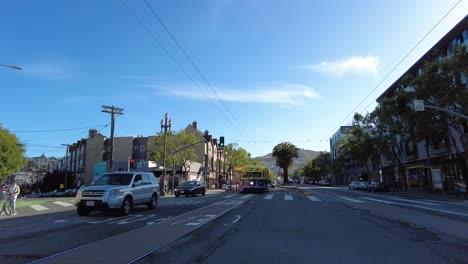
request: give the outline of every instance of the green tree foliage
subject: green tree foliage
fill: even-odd
[[[197,160],[198,157],[195,151],[196,144],[185,149],[181,150],[180,149],[195,143],[197,142],[197,138],[195,136],[185,133],[182,129],[178,132],[168,131],[166,135],[166,167],[171,167],[174,161],[178,164],[182,166],[186,175],[190,169],[192,161]],[[154,142],[156,149],[150,153],[150,159],[157,162],[158,165],[162,165],[164,157],[164,132],[159,132],[155,138]],[[175,152],[175,155],[171,154]]]
[[[234,143],[230,143],[223,148],[224,158],[222,165],[223,171],[225,172],[228,170],[229,166],[242,166],[255,163],[259,164],[263,162],[259,160],[252,161],[251,154],[246,151],[246,150]]]
[[[299,170],[299,175],[303,176],[304,177],[308,180],[319,180],[328,176],[330,171],[331,161],[331,157],[330,153],[321,153],[319,156],[314,159],[308,161],[304,164],[303,164]]]
[[[276,165],[283,169],[283,180],[285,184],[289,183],[288,174],[288,168],[292,166],[293,162],[293,159],[298,157],[299,155],[299,150],[296,146],[289,142],[283,142],[276,145],[273,149],[272,156],[276,158]]]
[[[440,59],[432,59],[424,64],[420,75],[416,76],[408,76],[406,82],[415,89],[414,93],[414,97],[418,99],[423,100],[425,104],[438,107],[453,112],[464,115],[468,115],[468,54],[466,46],[455,46],[450,56],[445,56]],[[464,153],[466,162],[468,162],[468,135],[466,132],[468,120],[458,116],[442,111],[427,108],[422,112],[414,112],[414,121],[416,129],[416,135],[418,140],[425,140],[428,144],[426,150],[429,155],[428,148],[430,144],[445,144],[454,148],[460,153]],[[460,148],[456,143],[457,138],[464,148]],[[433,57],[441,57],[437,50]],[[451,134],[451,130],[456,132]]]
[[[25,148],[19,141],[15,135],[11,133],[0,125],[0,179],[9,176],[15,172],[20,170],[26,164],[26,160],[24,157]]]

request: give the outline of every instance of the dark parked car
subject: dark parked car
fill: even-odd
[[[374,181],[370,183],[368,190],[373,191],[384,192],[388,191],[388,186],[383,183],[379,182],[376,182]]]
[[[177,188],[174,189],[174,195],[177,197],[181,196],[179,195],[195,196],[198,194],[205,195],[206,191],[206,190],[205,186],[198,181],[189,181],[181,183]]]

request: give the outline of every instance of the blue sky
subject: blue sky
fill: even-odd
[[[116,117],[115,136],[154,135],[160,128],[159,122],[167,111],[173,122],[173,129],[181,130],[196,119],[200,130],[208,129],[215,137],[225,136],[227,143],[237,143],[255,156],[268,154],[275,145],[283,141],[290,141],[300,148],[316,150],[329,150],[328,138],[341,126],[351,123],[353,110],[364,113],[373,109],[375,99],[446,33],[467,14],[468,0],[451,0],[313,1],[306,0],[244,1],[205,0],[201,1],[161,1],[147,0],[202,74],[197,72],[143,1],[21,1],[0,2],[0,25],[2,37],[0,44],[0,64],[18,65],[23,71],[0,67],[0,86],[2,93],[0,108],[0,124],[14,132],[27,147],[27,156],[64,156],[65,150],[60,144],[71,144],[86,136],[89,128],[96,128],[106,136],[110,136],[110,115],[101,112],[101,105],[113,105],[124,108],[124,115]],[[383,79],[397,64],[451,8],[457,5],[446,17],[388,78]],[[359,103],[375,89],[358,108]]]

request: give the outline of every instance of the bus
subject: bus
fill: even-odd
[[[242,167],[241,174],[241,192],[264,192],[268,191],[268,188],[273,177],[271,171],[266,166],[260,165],[246,165]]]

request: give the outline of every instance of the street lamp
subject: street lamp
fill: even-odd
[[[10,65],[0,64],[0,66],[6,67],[17,70],[21,70],[23,69],[19,67],[14,65]]]
[[[68,162],[69,146],[71,145],[67,144],[61,144],[61,146],[65,146],[66,148],[66,162],[65,177],[64,189],[66,190],[67,188],[67,178]]]
[[[164,182],[166,175],[166,143],[167,131],[171,129],[172,123],[171,119],[168,120],[168,114],[166,113],[164,117],[164,121],[162,118],[160,123],[161,127],[161,132],[162,132],[164,128],[164,143],[163,162],[163,174],[160,181],[160,191],[162,196],[164,196],[165,195],[164,190]]]

